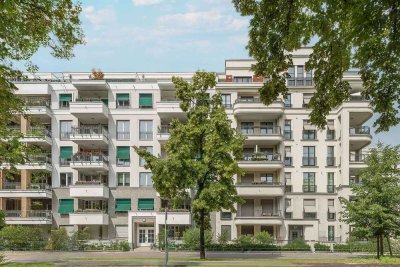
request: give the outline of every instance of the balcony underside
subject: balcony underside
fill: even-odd
[[[282,225],[283,223],[283,218],[281,217],[270,217],[266,216],[256,217],[249,217],[239,216],[234,219],[236,225],[253,225],[257,224],[266,225]]]
[[[71,135],[69,139],[79,145],[80,148],[87,149],[107,149],[108,147],[108,139],[102,135]]]
[[[11,189],[4,189],[0,190],[0,197],[7,198],[20,198],[24,197],[31,198],[52,198],[52,194],[51,190],[29,190]]]
[[[256,145],[274,146],[282,142],[284,140],[283,139],[282,135],[277,134],[275,135],[246,135],[246,137],[245,144],[248,145],[254,146]]]
[[[5,221],[7,225],[51,225],[52,223],[52,219],[50,218],[44,218],[30,217],[22,218],[18,217],[14,218],[12,217],[7,217]]]
[[[101,162],[71,162],[70,165],[70,167],[79,171],[84,172],[89,172],[108,171],[109,169],[108,164]]]
[[[270,161],[272,162],[264,161],[239,161],[238,163],[240,168],[245,171],[275,171],[279,170],[283,168],[283,163],[278,161]]]
[[[87,213],[84,212],[80,213],[73,213],[69,214],[69,224],[74,225],[108,225],[109,223],[109,215],[105,213]]]
[[[103,198],[108,199],[109,197],[109,189],[107,186],[103,185],[73,185],[75,186],[70,186],[70,195],[71,197],[80,198],[90,197],[91,198]]]
[[[363,135],[350,135],[349,139],[350,149],[351,151],[359,150],[371,144],[372,139],[371,135],[367,134]]]
[[[284,190],[283,186],[268,186],[260,184],[255,184],[253,185],[237,185],[236,188],[239,196],[250,196],[254,197],[273,196],[283,196],[284,192]]]

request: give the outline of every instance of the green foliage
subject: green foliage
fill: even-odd
[[[6,215],[4,210],[0,210],[0,230],[3,229],[6,225],[5,221],[5,217]]]
[[[86,242],[90,237],[89,229],[87,227],[83,227],[85,228],[79,229],[75,232],[73,234],[70,238],[70,240],[72,247],[78,249],[78,250],[82,250],[85,248]]]
[[[314,247],[315,251],[331,251],[331,249],[329,245],[321,244],[322,243],[317,243],[313,245],[315,246]]]
[[[292,241],[285,245],[281,247],[281,250],[286,251],[310,251],[311,249],[309,245],[303,240],[299,239],[295,239],[297,240]]]
[[[360,239],[370,239],[375,240],[380,236],[397,236],[400,231],[400,211],[397,206],[400,202],[400,171],[397,167],[400,161],[400,146],[385,146],[380,142],[376,148],[372,149],[366,161],[367,167],[360,172],[360,177],[363,184],[351,188],[356,199],[351,201],[343,198],[339,199],[343,205],[342,221],[353,226],[352,235]]]
[[[59,228],[61,229],[53,230],[51,232],[50,237],[47,243],[46,248],[46,249],[51,250],[57,250],[59,251],[68,250],[70,242],[69,237],[65,229],[63,228]]]
[[[122,241],[118,241],[118,249],[122,251],[129,251],[130,249],[130,247],[128,241],[124,240],[120,240]]]
[[[241,235],[236,239],[236,243],[240,245],[240,247],[249,247],[254,244],[253,239],[253,237],[249,235]]]
[[[229,233],[228,231],[224,229],[219,235],[218,234],[217,240],[219,244],[227,244],[229,242],[230,238]]]
[[[130,249],[129,243],[125,240],[120,240],[122,241],[113,241],[105,243],[100,242],[96,243],[84,243],[83,242],[81,250],[104,251],[108,251],[106,250],[115,251],[129,251]]]
[[[23,226],[19,225],[11,225],[3,228],[0,232],[0,239],[3,249],[8,250],[33,250],[42,249],[45,247],[45,243],[42,237],[42,233],[40,229],[36,227]]]
[[[198,250],[200,245],[200,232],[199,228],[189,228],[189,229],[185,231],[184,236],[183,234],[184,247],[191,250]],[[205,233],[205,243],[207,247],[210,243],[211,245],[212,237],[212,233],[210,230],[206,230]]]
[[[254,242],[258,244],[272,244],[273,239],[268,232],[264,231],[257,233],[254,237]]]
[[[250,24],[248,49],[250,55],[258,61],[253,67],[257,75],[262,75],[270,78],[260,90],[260,97],[265,104],[271,104],[280,94],[286,96],[288,92],[285,81],[288,75],[285,71],[292,65],[293,51],[309,44],[312,38],[317,39],[310,57],[306,65],[306,70],[314,70],[314,80],[316,91],[310,103],[312,109],[311,116],[311,122],[321,127],[326,126],[326,117],[329,112],[344,101],[348,99],[350,86],[348,82],[342,79],[344,72],[354,68],[359,69],[365,90],[362,94],[371,99],[371,104],[375,113],[381,114],[375,123],[379,131],[387,131],[390,127],[399,124],[398,109],[400,94],[400,51],[399,40],[400,30],[399,1],[381,1],[367,0],[363,1],[317,0],[310,1],[260,0],[232,0],[233,4],[242,15],[251,17]]]
[[[281,250],[281,248],[272,244],[260,244],[254,243],[243,245],[239,243],[234,243],[222,244],[218,244],[212,243],[207,246],[207,250],[212,251],[277,251]]]

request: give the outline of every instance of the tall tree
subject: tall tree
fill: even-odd
[[[351,235],[361,238],[376,239],[377,245],[377,257],[383,254],[383,240],[385,236],[388,240],[392,236],[397,236],[400,232],[400,212],[399,208],[400,198],[400,170],[398,167],[400,163],[400,145],[394,146],[385,146],[380,142],[376,148],[371,149],[371,152],[366,160],[367,168],[361,171],[360,176],[362,182],[361,185],[353,186],[352,189],[354,196],[354,200],[340,199],[344,209],[342,213],[342,220],[353,227]]]
[[[8,162],[12,165],[23,162],[28,147],[17,141],[21,136],[16,132],[8,129],[8,125],[15,119],[15,114],[20,114],[24,115],[24,101],[15,94],[16,88],[11,79],[24,79],[23,74],[14,66],[17,64],[24,64],[29,71],[34,72],[38,68],[29,60],[41,46],[49,49],[54,57],[68,59],[73,56],[73,49],[75,45],[84,43],[79,16],[81,9],[81,5],[72,0],[42,0],[28,1],[0,0],[0,118],[0,140],[0,164]]]
[[[243,15],[251,17],[250,24],[248,49],[250,56],[254,57],[257,61],[254,68],[256,74],[271,78],[260,90],[261,99],[266,104],[272,103],[279,94],[286,96],[288,92],[285,81],[288,76],[285,72],[292,63],[292,51],[309,44],[313,37],[317,40],[313,48],[313,52],[306,64],[306,70],[314,70],[314,80],[316,92],[310,102],[311,111],[310,118],[313,124],[322,127],[326,125],[326,117],[330,111],[348,98],[350,86],[348,81],[343,80],[343,73],[352,68],[359,69],[365,90],[362,94],[370,99],[374,112],[379,113],[380,117],[375,122],[378,131],[387,131],[390,127],[398,124],[400,120],[398,113],[400,101],[400,37],[400,1],[396,0],[381,1],[369,0],[354,0],[350,1],[334,0],[232,0],[235,7]]]
[[[161,197],[176,203],[181,199],[188,196],[188,190],[195,193],[192,197],[192,212],[194,219],[200,230],[200,258],[205,259],[205,231],[209,226],[209,213],[223,209],[235,211],[234,204],[240,201],[232,178],[236,174],[240,174],[241,170],[235,160],[242,157],[244,138],[233,129],[225,111],[220,94],[210,95],[210,90],[216,86],[216,77],[214,73],[196,72],[192,84],[179,77],[172,77],[176,90],[177,96],[181,102],[180,107],[187,115],[187,121],[182,122],[174,119],[171,124],[170,138],[164,147],[167,154],[167,159],[158,158],[143,150],[134,147],[138,154],[146,160],[148,169],[149,167],[153,174],[154,187],[159,192]]]

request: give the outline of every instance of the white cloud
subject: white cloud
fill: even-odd
[[[107,8],[97,9],[93,6],[86,6],[88,7],[84,7],[82,13],[83,15],[93,26],[96,29],[100,28],[103,25],[112,22],[116,20],[116,15],[114,9],[109,7]]]
[[[141,6],[156,5],[161,3],[163,1],[161,0],[132,0],[133,4],[136,6]]]

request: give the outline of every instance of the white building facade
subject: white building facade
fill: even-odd
[[[169,138],[169,123],[173,118],[186,119],[179,106],[172,81],[172,76],[179,76],[189,81],[195,73],[105,73],[102,80],[90,79],[90,73],[71,73],[40,73],[26,81],[16,81],[17,93],[27,99],[29,120],[22,119],[12,126],[20,129],[29,138],[21,141],[40,145],[43,151],[42,161],[18,167],[21,171],[20,186],[5,186],[8,182],[3,176],[0,194],[1,208],[7,212],[7,223],[22,224],[44,224],[45,229],[64,227],[70,233],[87,226],[93,240],[126,239],[134,247],[151,245],[165,225],[164,203],[152,186],[151,171],[144,168],[144,162],[133,150],[133,146],[145,147],[155,155],[166,157],[163,145]],[[255,76],[250,69],[253,60],[225,60],[225,72],[217,74],[217,86],[210,93],[221,93],[233,128],[247,137],[244,146],[244,159],[238,163],[245,173],[242,177],[233,177],[244,203],[237,206],[237,214],[223,211],[212,214],[212,226],[215,237],[226,230],[233,240],[241,235],[267,231],[278,241],[284,242],[299,238],[311,241],[345,242],[350,228],[339,220],[340,205],[339,197],[350,198],[352,183],[359,183],[358,171],[365,166],[363,149],[372,142],[368,127],[362,125],[373,115],[369,103],[361,99],[362,83],[357,73],[346,73],[344,77],[352,87],[352,98],[332,111],[327,118],[328,126],[323,130],[318,130],[308,122],[308,102],[314,91],[311,72],[306,72],[304,66],[311,49],[302,49],[294,53],[294,66],[288,70],[292,78],[287,80],[290,96],[286,99],[279,99],[268,107],[259,102],[258,90],[265,78]],[[170,237],[179,238],[191,224],[190,202],[186,201],[176,210],[167,212]],[[31,186],[33,168],[48,169],[52,174],[37,187]],[[44,214],[28,217],[36,211],[31,204],[39,200],[46,204],[39,209]],[[46,135],[28,135],[34,127],[46,130]]]

